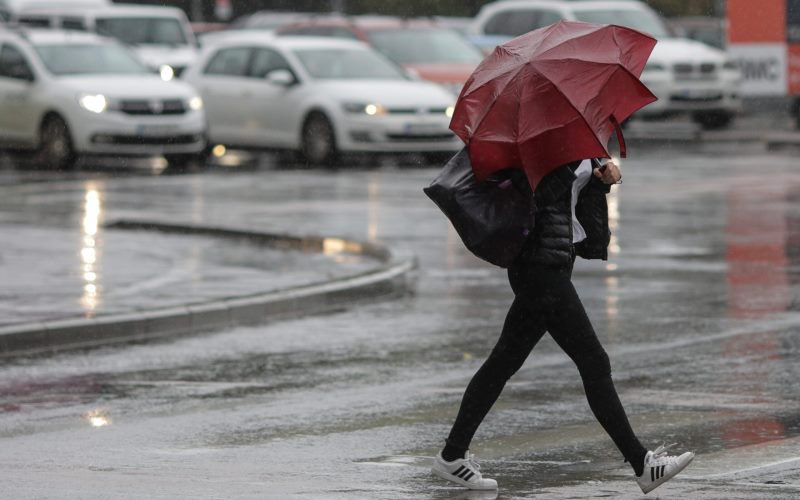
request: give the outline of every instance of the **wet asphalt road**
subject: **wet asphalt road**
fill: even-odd
[[[547,337],[506,389],[472,443],[487,476],[498,478],[500,495],[466,494],[429,475],[430,458],[442,443],[465,386],[498,335],[511,295],[502,270],[484,264],[467,253],[439,211],[421,193],[437,169],[387,166],[379,169],[215,171],[173,176],[107,175],[90,170],[49,183],[48,173],[0,173],[25,187],[18,212],[41,228],[80,227],[82,201],[89,184],[102,195],[104,216],[187,222],[378,241],[420,258],[414,291],[401,299],[365,305],[342,312],[179,340],[5,361],[0,368],[0,498],[233,498],[394,499],[642,497],[625,463],[589,412],[576,369]],[[796,498],[800,496],[800,402],[795,384],[800,375],[798,288],[800,274],[800,171],[795,157],[747,150],[691,152],[631,151],[634,158],[623,162],[624,183],[610,197],[614,237],[610,262],[580,262],[576,270],[576,286],[611,357],[615,380],[634,427],[647,446],[677,442],[676,450],[693,449],[698,458],[684,474],[652,493],[647,498]]]

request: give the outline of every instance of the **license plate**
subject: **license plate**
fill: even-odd
[[[717,90],[711,89],[683,89],[676,93],[680,97],[687,99],[713,99],[721,97],[721,92]]]
[[[441,133],[445,131],[439,124],[431,123],[407,123],[404,127],[404,132],[408,134],[432,134]]]
[[[136,134],[142,136],[162,136],[175,134],[178,130],[177,126],[173,125],[141,125],[137,127]]]

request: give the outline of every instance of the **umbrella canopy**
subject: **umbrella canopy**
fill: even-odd
[[[606,148],[612,132],[616,129],[624,155],[624,145],[619,124],[637,110],[657,99],[638,79],[657,40],[631,28],[569,21],[560,22],[525,34],[497,47],[476,69],[466,83],[458,99],[450,127],[467,144],[476,179],[480,181],[498,170],[515,167],[524,168],[532,188],[549,172],[561,165],[582,159],[597,157],[611,157]]]

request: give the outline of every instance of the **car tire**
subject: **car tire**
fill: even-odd
[[[69,130],[65,121],[60,116],[49,116],[42,124],[40,131],[40,144],[35,157],[35,162],[39,167],[58,170],[70,170],[75,166],[76,158]]]
[[[733,114],[725,111],[707,111],[705,112],[698,112],[693,115],[693,120],[706,130],[716,130],[723,129],[729,126],[733,119]]]
[[[302,147],[301,152],[303,157],[308,164],[315,166],[335,166],[338,159],[338,154],[333,126],[328,118],[324,113],[316,112],[309,115],[303,126],[302,133]]]

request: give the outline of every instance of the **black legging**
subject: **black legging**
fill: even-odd
[[[637,474],[641,474],[641,465],[646,452],[632,430],[612,382],[609,358],[600,343],[571,281],[572,265],[560,269],[521,262],[509,268],[509,278],[515,297],[506,318],[500,338],[490,355],[472,379],[466,390],[455,422],[447,440],[448,447],[462,453],[467,450],[478,427],[499,396],[508,380],[522,365],[534,347],[547,331],[576,365],[580,373],[590,407],[600,423]]]

